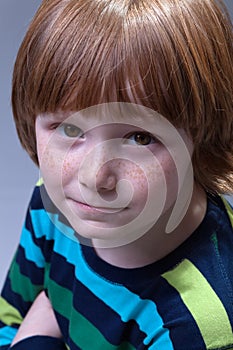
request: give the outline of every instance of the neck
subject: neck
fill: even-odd
[[[206,195],[203,189],[195,185],[189,206],[183,219],[174,231],[168,234],[166,232],[166,228],[172,209],[168,210],[149,231],[137,240],[129,244],[123,246],[111,248],[97,248],[94,241],[92,241],[98,255],[107,262],[115,266],[126,268],[133,268],[145,266],[159,260],[167,255],[174,250],[188,238],[201,223],[205,215],[207,202]]]

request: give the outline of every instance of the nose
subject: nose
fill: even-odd
[[[105,191],[111,191],[115,190],[117,182],[116,174],[111,165],[111,161],[110,160],[109,164],[105,164],[101,167],[96,175],[96,188],[98,192]]]
[[[117,179],[117,170],[114,159],[109,159],[108,151],[101,146],[97,146],[97,147],[91,150],[87,155],[85,159],[82,163],[79,169],[79,181],[81,185],[88,188],[93,191],[102,192],[108,192],[108,191],[112,192],[116,189]]]

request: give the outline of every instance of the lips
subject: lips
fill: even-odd
[[[78,201],[71,199],[68,200],[72,203],[73,207],[74,206],[79,210],[89,212],[107,214],[112,214],[117,213],[127,208],[116,208],[106,207],[96,206],[92,206],[86,203]]]

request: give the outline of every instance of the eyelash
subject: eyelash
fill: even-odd
[[[82,138],[84,134],[83,134],[81,129],[75,125],[74,124],[64,123],[61,124],[57,123],[58,124],[53,124],[50,126],[50,130],[57,130],[63,133],[63,137],[64,136],[71,139],[80,138]],[[128,140],[130,144],[130,139],[130,138],[135,137],[134,141],[132,139],[131,141],[136,143],[138,145],[144,146],[145,147],[158,142],[158,141],[154,136],[149,133],[145,131],[136,131],[134,132],[133,132],[123,138],[125,140],[124,143],[127,143]],[[66,135],[65,128],[69,128],[68,127],[76,129],[78,131],[78,134],[73,136]],[[144,144],[139,144],[141,143],[136,141],[136,136],[143,137],[147,137],[150,139]],[[80,132],[80,135],[78,135],[79,134]]]
[[[57,124],[53,124],[50,126],[50,130],[55,130],[61,133],[63,133],[63,137],[64,136],[68,138],[73,139],[82,137],[83,133],[81,129],[79,129],[76,125],[67,123],[58,124],[57,122]],[[72,131],[72,129],[77,131],[77,134],[72,136],[67,135],[66,131],[65,133],[66,128],[70,128],[71,130],[69,131]]]
[[[147,132],[142,131],[140,132],[136,131],[138,132],[134,132],[128,135],[126,139],[129,140],[130,140],[131,137],[135,137],[134,142],[138,145],[144,146],[145,147],[155,143],[159,141],[154,137],[154,136]],[[141,144],[137,141],[136,140],[136,136],[149,138],[148,142],[145,142],[145,144]]]

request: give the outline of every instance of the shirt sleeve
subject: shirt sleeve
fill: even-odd
[[[16,334],[18,329],[31,305],[39,293],[46,288],[45,283],[45,267],[50,257],[52,249],[52,240],[51,229],[49,231],[49,227],[44,227],[42,212],[45,212],[41,195],[40,186],[35,187],[28,209],[25,221],[23,227],[19,245],[13,259],[6,278],[0,298],[0,350],[8,349],[12,341]],[[49,244],[44,234],[44,230],[50,232],[51,239]]]
[[[11,350],[42,350],[40,349],[47,350],[67,350],[67,348],[62,340],[57,338],[46,336],[33,336],[24,339],[17,343],[13,346],[8,349]]]

